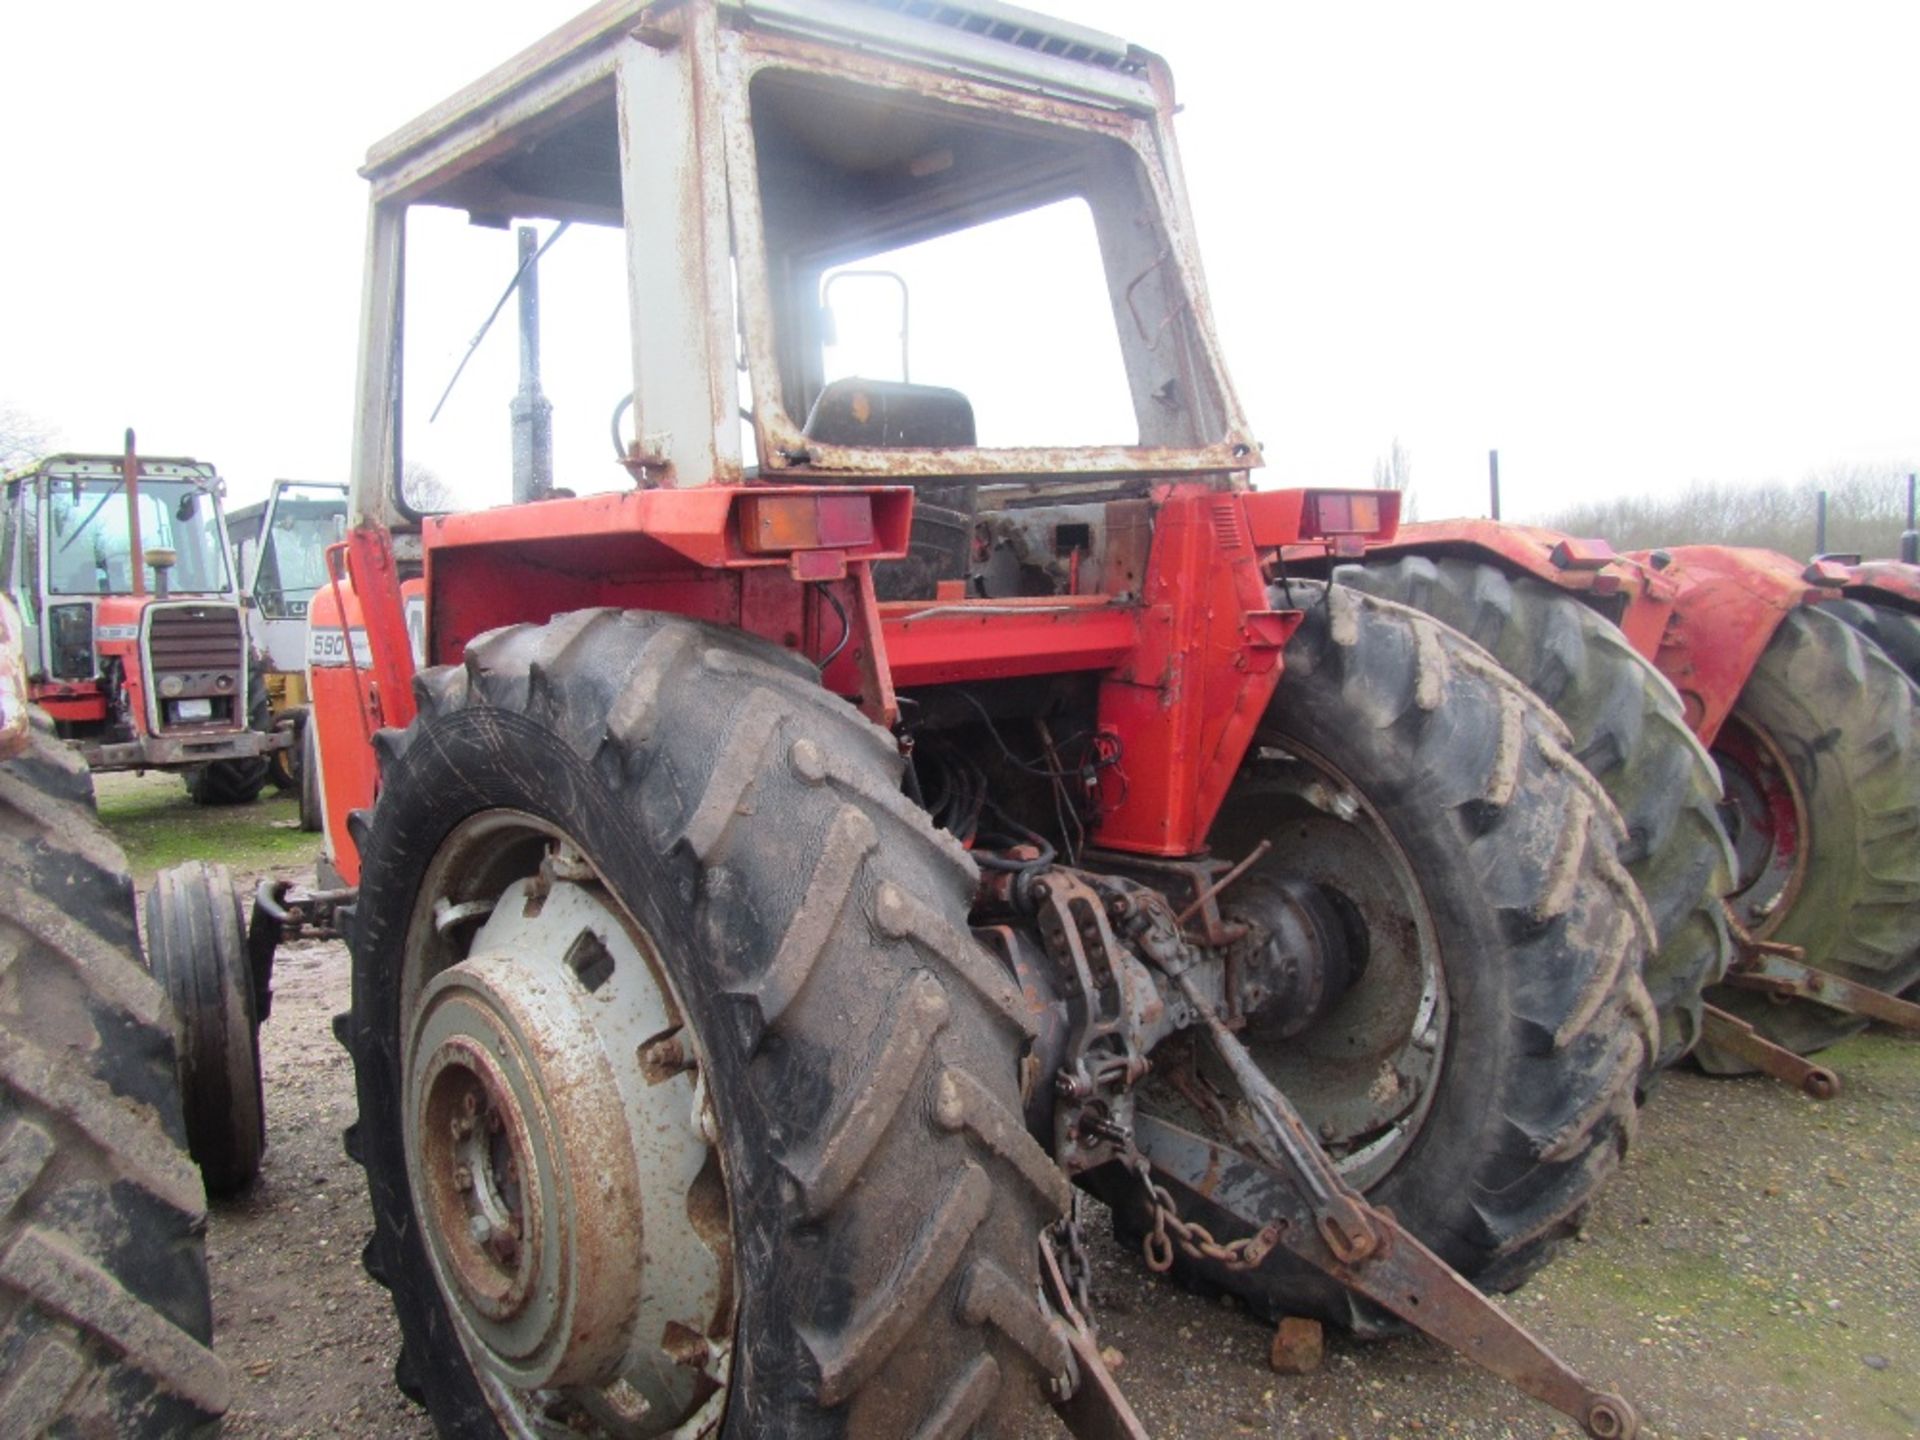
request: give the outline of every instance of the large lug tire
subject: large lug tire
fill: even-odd
[[[1593,1193],[1616,1168],[1635,1130],[1637,1094],[1653,1058],[1657,1023],[1639,972],[1653,932],[1645,906],[1617,856],[1624,828],[1602,789],[1570,753],[1564,727],[1486,655],[1427,617],[1346,587],[1295,583],[1273,603],[1307,606],[1261,732],[1213,830],[1213,851],[1235,860],[1267,838],[1275,847],[1257,869],[1309,879],[1365,921],[1371,939],[1365,969],[1337,1007],[1303,1034],[1249,1047],[1357,1187],[1483,1290],[1513,1289],[1574,1232]],[[1176,1255],[1177,1273],[1196,1285],[1233,1292],[1267,1315],[1319,1315],[1365,1334],[1393,1328],[1389,1317],[1283,1252],[1250,1273]]]
[[[1881,649],[1821,606],[1790,610],[1752,673],[1714,747],[1727,784],[1726,820],[1740,865],[1730,906],[1758,938],[1804,947],[1808,964],[1896,994],[1920,977],[1920,694]],[[1808,1054],[1864,1028],[1866,1020],[1805,1001],[1784,1002],[1727,985],[1708,997],[1796,1053]],[[1747,1066],[1705,1046],[1698,1057],[1711,1072],[1738,1072]]]
[[[702,1245],[673,1253],[655,1223],[678,1203],[649,1202],[647,1264],[604,1264],[592,1279],[541,1272],[558,1305],[617,1311],[626,1296],[641,1307],[618,1379],[631,1384],[632,1354],[654,1347],[667,1266],[723,1263],[731,1294],[699,1333],[680,1320],[681,1354],[732,1353],[721,1434],[732,1437],[999,1435],[1069,1363],[1037,1303],[1037,1235],[1067,1206],[1068,1185],[1023,1127],[1017,1071],[1031,1037],[1012,980],[968,934],[973,863],[899,794],[900,759],[891,738],[820,688],[812,668],[748,636],[671,617],[594,610],[481,636],[461,666],[423,672],[415,725],[379,737],[383,783],[371,820],[356,819],[364,879],[352,922],[353,1006],[339,1027],[355,1062],[360,1113],[348,1147],[366,1167],[375,1220],[368,1270],[391,1290],[404,1341],[396,1379],[426,1404],[443,1436],[491,1436],[528,1430],[529,1392],[515,1386],[468,1289],[457,1213],[449,1221],[436,1165],[441,1000],[459,987],[505,1009],[585,1006],[579,987],[598,977],[593,1026],[620,1026],[628,995],[677,1013],[678,1083],[707,1098],[705,1191]],[[582,1423],[620,1387],[570,1349],[560,1361],[570,1383],[539,1396]],[[602,914],[595,944],[558,937],[495,945],[569,912]],[[535,1164],[542,1213],[567,1218],[566,1166]],[[568,1050],[620,1074],[634,1050],[588,1038]],[[481,1105],[517,1135],[516,1100]],[[546,1078],[529,1068],[514,1093],[548,1094]],[[609,1184],[654,1183],[612,1162]],[[676,1134],[689,1124],[684,1105],[660,1124]],[[647,1101],[613,1110],[647,1122]],[[658,1143],[649,1120],[632,1148]],[[576,1242],[607,1243],[604,1225]]]
[[[212,1323],[203,1235],[205,1201],[201,1181],[185,1152],[173,1046],[173,1018],[162,990],[139,964],[133,892],[124,857],[93,815],[92,788],[84,766],[44,729],[28,753],[0,768],[0,1433],[152,1437],[213,1434],[230,1398],[230,1376],[210,1348]]]
[[[298,814],[300,830],[310,833],[320,833],[324,827],[324,815],[321,798],[321,780],[319,767],[317,727],[310,711],[300,727],[301,758],[298,768]]]
[[[243,903],[225,866],[195,860],[161,871],[146,898],[146,930],[151,970],[167,991],[180,1021],[180,1077],[189,1152],[200,1166],[208,1194],[225,1197],[245,1189],[258,1175],[266,1147],[265,1102],[258,1042],[258,1009],[248,952]]]
[[[215,761],[185,771],[186,788],[193,802],[200,805],[219,806],[250,804],[257,798],[269,780],[271,767],[269,756]],[[265,734],[272,730],[271,702],[260,667],[255,663],[249,672],[249,729]]]
[[[1659,942],[1643,975],[1662,1023],[1658,1067],[1665,1068],[1690,1051],[1699,1036],[1703,991],[1722,977],[1733,954],[1721,898],[1731,889],[1732,857],[1717,811],[1722,792],[1718,770],[1686,724],[1680,700],[1667,680],[1610,622],[1568,593],[1531,578],[1510,578],[1494,566],[1465,559],[1407,556],[1340,568],[1336,581],[1424,611],[1479,644],[1552,709],[1572,734],[1574,753],[1607,791],[1628,827],[1623,859],[1652,912]]]
[[[1824,604],[1823,611],[1844,621],[1880,647],[1886,654],[1916,685],[1920,685],[1920,616],[1885,605],[1849,599]]]

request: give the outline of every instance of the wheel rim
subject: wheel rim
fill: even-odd
[[[1765,731],[1731,716],[1717,735],[1713,751],[1726,789],[1719,816],[1735,851],[1735,887],[1728,900],[1744,926],[1757,935],[1771,934],[1791,908],[1804,880],[1807,857],[1806,809],[1801,791],[1783,752]]]
[[[1336,765],[1288,740],[1283,749],[1269,738],[1257,753],[1257,769],[1228,805],[1241,815],[1224,819],[1214,847],[1226,859],[1235,859],[1263,838],[1286,838],[1255,871],[1306,881],[1333,895],[1368,937],[1366,967],[1344,997],[1317,1024],[1284,1040],[1243,1035],[1254,1058],[1314,1130],[1349,1183],[1363,1189],[1377,1185],[1405,1158],[1419,1136],[1447,1061],[1449,1018],[1444,966],[1433,922],[1412,864],[1370,802]],[[1222,905],[1232,915],[1231,890]]]
[[[733,1230],[699,1044],[655,943],[561,831],[524,813],[491,811],[461,823],[430,862],[410,929],[403,976],[402,1116],[409,1189],[440,1292],[483,1393],[508,1433],[645,1437],[716,1429],[724,1405],[734,1330]]]

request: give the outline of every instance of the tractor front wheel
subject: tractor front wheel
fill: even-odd
[[[651,614],[590,611],[481,636],[461,666],[423,672],[415,725],[378,737],[383,783],[370,823],[356,816],[364,880],[352,921],[353,1007],[340,1026],[356,1065],[359,1115],[349,1146],[366,1168],[375,1220],[368,1270],[391,1290],[404,1341],[397,1377],[447,1435],[989,1436],[1004,1433],[1070,1365],[1037,1300],[1037,1236],[1067,1205],[1068,1185],[1021,1123],[1019,1064],[1030,1037],[1016,987],[966,929],[974,864],[900,795],[898,749],[791,655],[738,633]]]
[[[1477,649],[1428,617],[1346,587],[1291,584],[1292,604],[1308,607],[1258,738],[1216,824],[1210,847],[1221,860],[1238,860],[1266,840],[1274,847],[1221,906],[1257,904],[1258,877],[1315,887],[1346,919],[1356,959],[1345,995],[1304,1032],[1241,1037],[1353,1184],[1484,1290],[1511,1289],[1547,1259],[1623,1154],[1635,1125],[1636,1095],[1655,1054],[1656,1020],[1639,972],[1653,934],[1645,906],[1618,858],[1624,827],[1604,792],[1567,749],[1566,731],[1535,698]],[[1317,1314],[1366,1333],[1386,1318],[1304,1264],[1277,1254],[1256,1271],[1235,1271],[1179,1256],[1187,1279],[1236,1293],[1267,1314]],[[1198,1074],[1146,1082],[1191,1125],[1191,1095],[1211,1079],[1201,1058]]]
[[[151,969],[167,991],[180,1020],[180,1075],[189,1150],[201,1168],[208,1193],[222,1197],[242,1191],[257,1178],[266,1147],[265,1102],[258,1042],[258,1008],[246,942],[246,924],[241,900],[226,866],[194,860],[160,872],[146,898],[146,926]]]

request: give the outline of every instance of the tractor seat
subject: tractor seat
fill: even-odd
[[[835,445],[887,448],[942,448],[975,446],[976,434],[972,407],[964,393],[948,388],[852,378],[829,382],[816,401],[802,431],[808,438]],[[917,485],[909,552],[905,558],[874,567],[876,592],[882,600],[933,598],[940,580],[966,579],[970,560],[977,500],[973,484]]]
[[[977,440],[971,401],[959,391],[943,387],[845,377],[827,384],[815,402],[802,430],[805,436],[823,443],[850,447],[921,448],[973,447]]]

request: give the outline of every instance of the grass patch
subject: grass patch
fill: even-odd
[[[1818,1062],[1832,1068],[1843,1077],[1843,1083],[1867,1081],[1910,1092],[1920,1088],[1920,1052],[1912,1042],[1890,1031],[1873,1029],[1840,1042],[1819,1053]]]
[[[224,863],[239,873],[310,863],[319,850],[319,837],[299,830],[297,797],[277,794],[270,785],[255,803],[239,806],[199,806],[190,800],[180,775],[152,772],[145,775],[118,773],[95,776],[99,813],[126,852],[137,882],[144,887],[160,868],[195,859]]]

